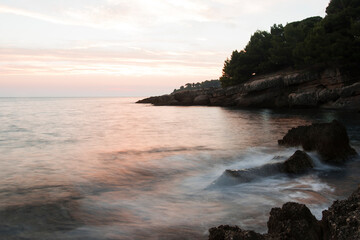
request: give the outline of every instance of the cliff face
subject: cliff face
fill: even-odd
[[[272,108],[305,107],[316,108],[314,107],[341,109],[360,109],[360,82],[358,77],[351,78],[342,74],[336,69],[328,69],[323,71],[312,71],[308,70],[287,72],[283,72],[255,77],[249,81],[239,85],[226,88],[198,90],[186,90],[168,95],[147,98],[137,102],[140,103],[150,103],[156,105],[178,105],[185,106],[194,105],[217,106],[259,107]]]

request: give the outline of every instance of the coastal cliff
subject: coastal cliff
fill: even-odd
[[[193,105],[212,106],[226,106],[270,108],[318,108],[341,109],[360,109],[360,82],[357,76],[350,76],[342,73],[337,69],[327,69],[321,71],[309,70],[283,71],[276,73],[254,77],[248,81],[238,85],[225,88],[217,88],[197,90],[185,90],[166,95],[151,97],[139,101],[136,103],[150,103],[157,106],[168,105],[189,106]]]

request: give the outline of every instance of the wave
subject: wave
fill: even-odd
[[[282,165],[296,149],[290,149],[279,153],[279,155],[273,155],[262,152],[258,152],[253,155],[253,150],[251,150],[247,153],[243,155],[243,159],[238,163],[236,163],[223,171],[221,175],[208,186],[207,189],[224,186],[229,186],[263,180],[266,178],[275,177],[283,178],[281,177],[292,178],[306,174],[286,174],[282,169]],[[312,159],[314,164],[314,168],[306,173],[307,174],[313,173],[320,176],[325,175],[341,173],[345,167],[330,165],[322,162],[318,154],[314,152],[310,152],[309,154]]]

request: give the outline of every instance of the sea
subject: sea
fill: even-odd
[[[346,198],[360,183],[360,161],[359,156],[340,166],[328,165],[322,162],[316,152],[309,152],[315,163],[315,169],[303,175],[290,175],[257,171],[251,178],[234,177],[226,174],[226,170],[236,170],[245,173],[269,164],[283,161],[300,148],[286,148],[278,145],[277,140],[282,138],[290,128],[315,122],[329,122],[336,118],[346,126],[352,147],[360,153],[360,114],[353,111],[317,110],[293,110],[247,109],[195,106],[188,107],[172,106],[156,106],[134,103],[141,98],[0,98],[0,239],[125,239],[208,239],[208,228],[224,224],[234,225],[264,233],[271,208],[280,207],[286,202],[294,201],[306,204],[317,218],[321,219],[322,211],[330,206],[334,200]]]

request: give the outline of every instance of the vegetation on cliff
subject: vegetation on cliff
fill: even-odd
[[[219,88],[221,85],[219,80],[206,80],[206,81],[194,83],[188,83],[183,86],[182,86],[178,89],[174,89],[173,93],[184,90],[197,90],[202,89],[215,88]]]
[[[311,66],[326,67],[340,67],[350,72],[354,72],[357,68],[360,62],[360,0],[331,0],[326,10],[327,15],[323,18],[319,17],[313,17],[305,19],[301,21],[289,23],[285,26],[275,24],[271,27],[270,32],[264,31],[257,31],[251,36],[250,40],[244,49],[240,51],[234,50],[230,58],[225,61],[222,75],[220,78],[221,85],[224,87],[235,85],[246,81],[250,79],[252,75],[268,73],[282,69],[291,68],[303,68]]]

